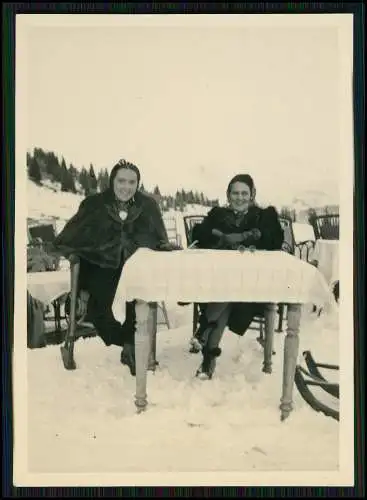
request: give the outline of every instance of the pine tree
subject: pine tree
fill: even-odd
[[[67,184],[70,192],[74,193],[78,192],[76,191],[75,182],[75,174],[74,170],[75,170],[72,164],[70,164],[70,165],[67,176]]]
[[[184,190],[182,190],[176,192],[175,203],[175,207],[176,211],[177,209],[181,211],[182,213],[184,210],[184,205],[185,207],[184,198],[185,194]]]
[[[109,177],[107,169],[102,170],[102,168],[99,172],[98,177],[98,183],[99,191],[102,192],[106,190],[109,186]]]
[[[79,181],[86,196],[89,194],[89,175],[85,167],[82,167],[81,173],[80,173],[79,177]]]
[[[40,184],[42,179],[41,170],[38,161],[34,157],[30,159],[30,162],[28,172],[29,178],[31,179],[38,184]]]
[[[187,203],[191,205],[193,205],[195,203],[195,199],[194,194],[192,190],[190,190],[187,194]]]
[[[89,191],[90,193],[98,191],[97,190],[98,184],[97,180],[92,163],[90,165],[89,174],[90,182],[89,187]]]
[[[68,171],[66,165],[66,163],[64,157],[62,157],[61,166],[61,191],[65,192],[69,191],[70,183],[68,177]]]

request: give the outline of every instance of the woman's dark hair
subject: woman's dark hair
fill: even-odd
[[[109,183],[109,187],[113,192],[113,183],[116,176],[119,171],[123,169],[130,170],[135,172],[137,176],[137,185],[139,188],[140,181],[141,175],[140,177],[140,172],[137,166],[123,159],[121,159],[112,169],[110,174]]]
[[[229,183],[227,189],[227,198],[228,198],[231,191],[232,185],[237,182],[240,182],[246,184],[250,189],[253,198],[255,197],[256,191],[255,185],[252,177],[248,174],[239,174],[235,176],[234,176]]]

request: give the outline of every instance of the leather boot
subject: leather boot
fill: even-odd
[[[134,376],[136,375],[135,353],[135,346],[132,344],[124,344],[124,347],[121,353],[121,363],[128,366],[130,370],[131,375]]]
[[[203,359],[201,364],[199,368],[196,373],[196,377],[204,380],[207,379],[211,380],[215,371],[216,365],[216,359],[221,353],[221,349],[218,347],[209,348],[205,346],[202,351],[203,355]]]
[[[189,352],[192,353],[197,353],[201,352],[206,343],[211,330],[216,326],[216,322],[212,322],[208,323],[207,321],[203,319],[193,337],[191,338]]]

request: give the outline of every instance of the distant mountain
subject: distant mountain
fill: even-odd
[[[292,200],[292,206],[302,208],[313,208],[325,206],[330,205],[339,205],[339,198],[335,195],[333,196],[321,190],[306,190],[297,194]]]

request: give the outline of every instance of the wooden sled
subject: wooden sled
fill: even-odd
[[[312,389],[316,387],[321,389],[326,393],[335,398],[335,402],[339,402],[339,384],[328,382],[326,378],[320,373],[320,368],[332,370],[338,370],[340,366],[322,363],[317,363],[312,356],[311,351],[304,351],[303,356],[308,370],[299,365],[296,366],[295,381],[296,386],[302,397],[315,411],[320,412],[327,416],[339,421],[339,410],[332,408],[324,401],[320,400],[320,395],[316,396]]]

